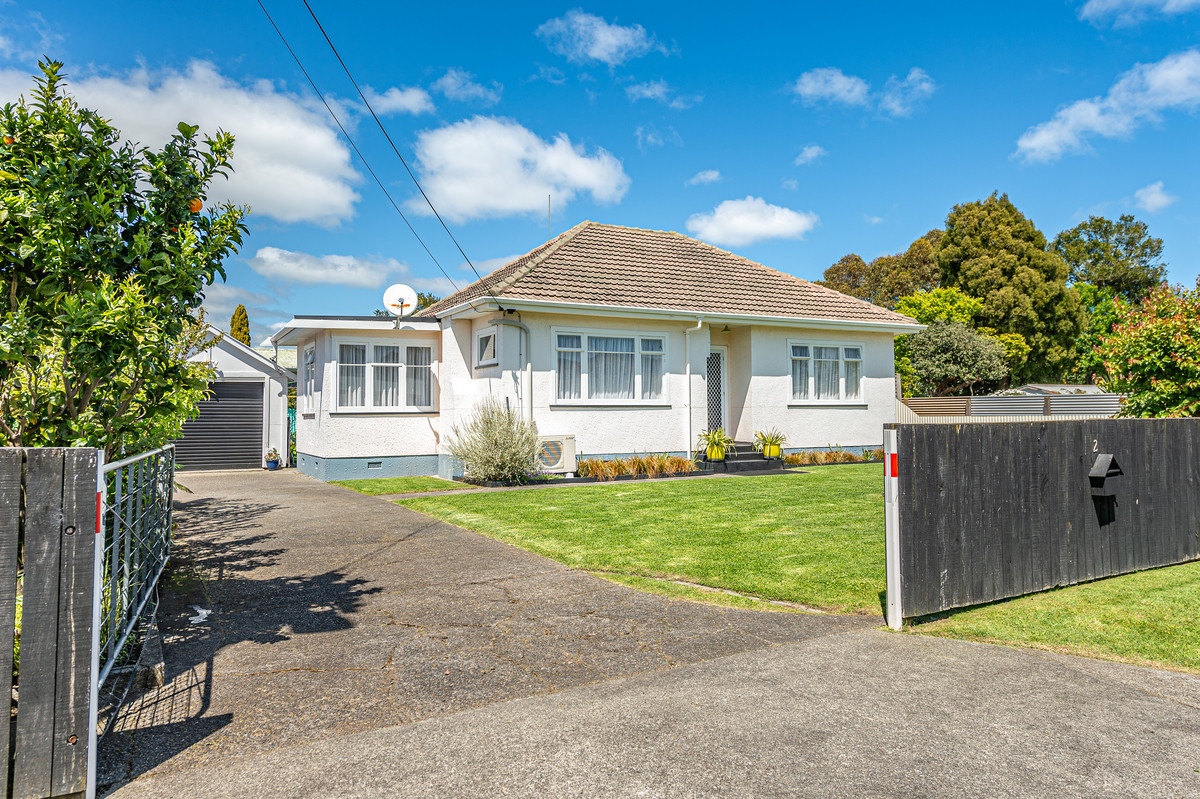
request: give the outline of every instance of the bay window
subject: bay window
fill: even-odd
[[[859,346],[789,342],[792,391],[792,402],[837,402],[858,401],[862,399],[863,348]]]
[[[556,398],[561,401],[593,401],[603,404],[638,404],[644,402],[660,402],[665,399],[666,337],[606,332],[593,333],[575,332],[555,332],[554,337],[556,372]]]

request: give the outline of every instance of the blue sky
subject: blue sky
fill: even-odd
[[[392,136],[480,272],[536,246],[547,238],[546,194],[552,196],[554,235],[584,219],[687,233],[809,280],[849,251],[869,258],[899,250],[943,221],[953,205],[1004,191],[1049,238],[1093,214],[1133,213],[1164,239],[1171,281],[1191,285],[1200,269],[1200,0],[1047,0],[1025,3],[796,3],[754,7],[726,3],[477,4],[339,3],[309,0]],[[387,284],[401,281],[442,293],[449,285],[342,139],[255,2],[97,4],[59,1],[53,4],[0,3],[0,100],[17,97],[43,52],[66,63],[73,93],[143,143],[159,145],[180,119],[237,135],[236,177],[213,194],[253,205],[249,237],[228,266],[228,282],[209,291],[212,320],[225,327],[234,304],[247,304],[256,341],[295,313],[370,313]],[[299,2],[263,1],[390,191],[455,284],[473,280],[453,244],[418,201],[419,196]]]

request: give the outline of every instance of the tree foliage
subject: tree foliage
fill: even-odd
[[[234,138],[225,132],[197,143],[197,128],[183,123],[162,150],[154,151],[122,142],[118,131],[97,113],[79,107],[65,92],[60,62],[43,62],[30,99],[4,105],[0,118],[0,280],[6,296],[0,308],[0,434],[5,444],[23,446],[102,446],[110,457],[160,444],[176,436],[207,387],[208,369],[186,359],[198,345],[203,326],[198,313],[205,287],[224,274],[221,261],[240,246],[245,210],[228,205],[199,214],[208,182],[228,169]]]
[[[1122,415],[1137,417],[1200,417],[1200,278],[1195,290],[1186,290],[1161,284],[1139,303],[1131,303],[1118,299],[1115,304],[1116,321],[1111,334],[1103,337],[1099,349],[1107,376],[1104,386],[1109,391],[1127,394],[1122,406]]]
[[[937,320],[973,325],[983,306],[981,301],[965,294],[957,288],[938,288],[931,291],[924,291],[900,298],[896,304],[895,310],[923,324],[928,324]]]
[[[891,309],[901,297],[918,292],[931,290],[939,286],[940,268],[936,259],[936,248],[943,232],[935,229],[913,242],[904,254],[879,256],[868,264],[857,254],[848,254],[825,270],[820,284],[845,294]]]
[[[1147,224],[1126,213],[1115,222],[1104,217],[1090,216],[1088,220],[1057,235],[1051,249],[1068,264],[1070,281],[1089,284],[1114,296],[1120,296],[1129,301],[1137,301],[1165,279],[1167,265],[1161,261],[1163,240],[1150,236]]]
[[[239,304],[235,309],[231,317],[230,324],[230,336],[248,346],[252,346],[251,341],[248,316],[244,304]]]
[[[1066,285],[1067,265],[1058,255],[1048,251],[1044,235],[1003,195],[992,194],[988,199],[955,206],[946,221],[946,230],[937,254],[943,285],[958,288],[984,303],[977,322],[1002,334],[1015,332],[1031,347],[1028,360],[1016,376],[1020,379],[1060,379],[1071,365],[1075,339],[1083,326],[1079,293]]]
[[[997,342],[982,335],[964,323],[935,320],[923,331],[906,336],[909,360],[916,391],[921,394],[944,396],[971,390],[977,383],[1002,381],[1008,374],[1003,347]]]

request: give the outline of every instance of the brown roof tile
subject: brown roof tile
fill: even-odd
[[[423,311],[421,315],[435,316],[463,302],[488,295],[576,303],[735,314],[913,324],[913,319],[767,267],[682,234],[584,222]]]

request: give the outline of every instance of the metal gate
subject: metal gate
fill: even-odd
[[[182,438],[176,442],[176,456],[180,469],[196,470],[209,469],[246,469],[261,468],[263,455],[263,418],[264,384],[260,382],[241,382],[219,381],[210,384],[211,397],[198,403],[199,416],[185,424]]]
[[[724,414],[725,399],[724,372],[724,353],[719,350],[712,350],[707,359],[707,369],[708,429],[712,430],[725,427]]]

